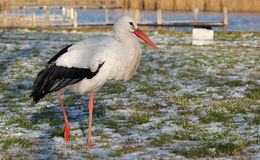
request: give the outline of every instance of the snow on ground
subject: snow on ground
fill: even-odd
[[[0,73],[1,77],[0,86],[0,159],[117,159],[225,159],[259,159],[259,106],[260,52],[259,48],[260,40],[260,33],[216,33],[214,45],[205,46],[191,46],[191,34],[151,32],[150,37],[158,46],[161,50],[153,50],[150,46],[143,45],[143,55],[138,73],[130,80],[126,82],[116,81],[110,81],[102,89],[97,92],[95,102],[93,129],[93,147],[85,147],[88,122],[87,96],[82,96],[65,91],[62,92],[71,127],[71,136],[68,144],[64,143],[62,136],[63,119],[59,105],[54,94],[50,94],[35,105],[29,97],[30,91],[35,77],[49,59],[63,47],[97,33],[40,31],[22,30],[0,30]]]

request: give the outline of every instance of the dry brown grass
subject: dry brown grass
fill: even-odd
[[[22,17],[21,17],[17,15],[12,15],[14,16],[9,16],[9,18],[7,19],[3,17],[5,16],[0,17],[0,22],[1,26],[7,27],[10,26],[27,26],[30,22],[26,20],[23,20]]]
[[[156,4],[156,0],[143,0],[143,8],[145,8],[147,10],[155,10],[156,5],[154,4]]]
[[[108,4],[115,3],[115,0],[55,0],[57,1],[51,0],[9,0],[8,2],[12,5],[47,5],[51,4],[56,5],[63,5],[65,4],[70,5],[75,4],[73,5],[78,4]]]
[[[222,12],[223,7],[227,7],[229,12],[260,12],[260,0],[59,0],[57,1],[49,0],[1,0],[0,5],[0,10],[2,6],[13,5],[46,5],[50,4],[57,5],[62,5],[66,4],[71,5],[79,4],[77,5],[96,4],[116,4],[124,8],[131,9],[135,9],[154,10],[160,7],[162,10],[177,11],[191,11],[195,8],[199,8],[200,11],[207,11]]]
[[[172,0],[172,1],[158,0],[157,1],[157,8],[160,8],[166,10],[176,10],[176,2]]]
[[[10,3],[9,5],[8,1],[4,0],[0,2],[0,11],[9,9],[10,7]]]

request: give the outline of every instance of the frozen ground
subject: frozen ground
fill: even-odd
[[[29,96],[34,78],[48,60],[63,47],[97,33],[36,31],[22,30],[0,30],[0,147],[0,159],[130,159],[212,159],[216,158],[223,159],[260,159],[259,153],[260,93],[260,33],[216,33],[215,44],[208,46],[191,46],[191,34],[185,34],[156,32],[150,33],[150,38],[162,49],[158,51],[145,45],[140,67],[137,74],[131,80],[126,82],[110,81],[96,94],[94,115],[93,141],[94,147],[85,147],[88,119],[87,96],[72,94],[67,91],[62,92],[71,126],[72,134],[69,143],[65,144],[62,137],[63,119],[59,105],[54,94],[50,94],[37,104],[33,104]]]

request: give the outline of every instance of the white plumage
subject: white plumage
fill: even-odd
[[[86,79],[86,78],[79,82],[68,87],[70,89],[75,92],[86,93],[84,92],[94,91],[101,87],[106,81],[110,79],[123,80],[128,80],[134,73],[139,65],[141,54],[141,49],[137,39],[131,32],[125,32],[120,29],[121,25],[116,25],[126,22],[124,21],[135,22],[129,17],[124,17],[118,20],[114,27],[115,29],[115,34],[112,36],[94,36],[82,41],[76,43],[68,49],[68,52],[59,57],[55,62],[57,66],[62,66],[70,68],[72,67],[83,68],[90,68],[93,73],[97,70],[99,64],[105,62],[97,75],[91,79]],[[137,26],[134,22],[133,25]]]
[[[90,68],[92,72],[95,72],[100,64],[104,61],[104,65],[100,69],[97,75],[91,79],[86,79],[86,78],[79,82],[68,87],[73,91],[83,93],[91,91],[95,91],[96,89],[101,87],[106,81],[110,79],[123,80],[128,80],[133,74],[136,70],[139,64],[141,53],[141,49],[139,43],[134,43],[138,40],[134,36],[123,39],[119,39],[118,37],[114,36],[105,36],[101,37],[89,37],[88,39],[79,42],[75,44],[68,49],[68,52],[59,57],[55,62],[57,66],[62,66],[70,68],[72,67],[83,68]]]
[[[31,95],[36,103],[48,93],[55,91],[61,104],[66,125],[65,124],[64,138],[67,142],[70,131],[70,129],[66,114],[60,94],[59,90],[63,88],[67,88],[74,92],[84,93],[91,92],[89,103],[90,117],[90,124],[88,132],[88,145],[91,145],[90,138],[91,134],[92,116],[94,92],[105,84],[106,81],[111,79],[120,80],[129,80],[136,71],[140,62],[141,52],[141,48],[137,38],[137,36],[153,47],[157,48],[141,30],[137,26],[137,25],[131,17],[127,16],[123,16],[118,19],[114,26],[114,32],[111,36],[105,35],[94,36],[87,38],[87,39],[68,46],[63,49],[48,62],[47,67],[38,74],[34,84],[33,91]]]

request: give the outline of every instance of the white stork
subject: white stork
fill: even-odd
[[[118,19],[114,25],[114,32],[112,36],[108,36],[100,35],[91,37],[87,39],[68,46],[64,48],[48,61],[46,68],[39,72],[35,81],[30,97],[33,97],[33,101],[37,103],[41,99],[48,93],[55,91],[60,103],[65,121],[64,134],[64,138],[65,142],[68,142],[70,131],[70,126],[66,114],[62,99],[59,90],[63,88],[67,88],[74,92],[77,92],[83,94],[90,91],[90,96],[88,104],[89,112],[89,122],[87,146],[92,146],[91,140],[92,120],[92,114],[94,106],[93,104],[94,98],[94,92],[104,85],[106,81],[111,79],[120,80],[127,80],[131,78],[139,66],[141,54],[141,48],[136,36],[140,38],[155,49],[158,49],[156,45],[140,30],[134,20],[128,16],[123,16]]]

